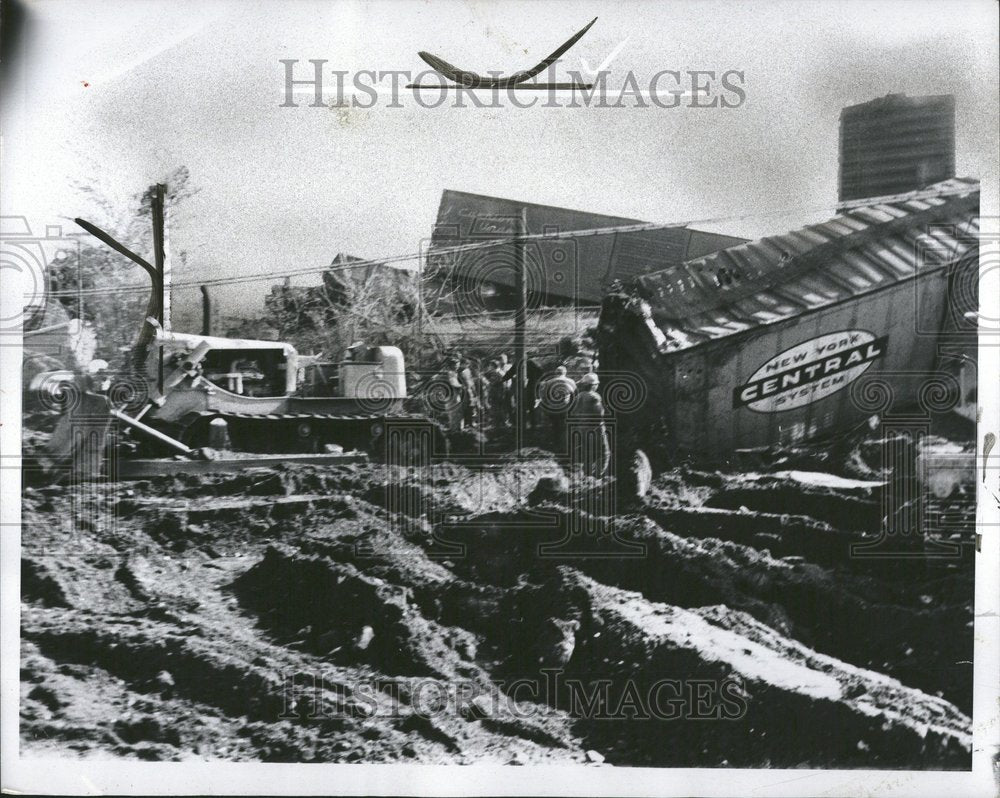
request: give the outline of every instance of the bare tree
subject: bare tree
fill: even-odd
[[[370,345],[390,345],[400,347],[411,369],[434,368],[444,348],[432,331],[433,323],[429,307],[440,301],[442,292],[447,290],[438,280],[425,276],[423,272],[364,262],[352,266],[352,259],[338,255],[320,286],[296,287],[288,285],[276,286],[265,300],[269,321],[283,339],[289,340],[305,353],[321,353],[334,360],[352,343],[362,341]]]
[[[131,347],[141,326],[150,288],[148,278],[136,265],[89,237],[81,238],[80,249],[50,263],[48,275],[51,295],[66,311],[71,318],[78,318],[92,327],[97,337],[97,356],[115,361],[123,349]],[[151,189],[133,194],[124,206],[114,203],[96,179],[86,184],[77,184],[77,190],[91,201],[95,212],[93,222],[139,254],[149,253],[152,247],[151,204]],[[168,173],[160,182],[167,185],[165,204],[168,210],[175,209],[200,190],[192,186],[188,168],[181,166]]]

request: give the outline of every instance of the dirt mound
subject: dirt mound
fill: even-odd
[[[390,675],[477,679],[485,684],[486,676],[475,664],[463,659],[459,652],[469,649],[468,632],[449,630],[425,618],[413,604],[409,588],[387,582],[381,578],[360,573],[354,566],[333,561],[327,557],[302,555],[290,550],[271,546],[260,561],[235,581],[233,586],[244,605],[259,613],[263,624],[285,641],[295,638],[295,644],[335,662],[365,662]]]
[[[692,611],[648,601],[641,594],[609,588],[568,567],[560,567],[546,584],[521,588],[517,600],[522,617],[547,617],[548,628],[562,628],[562,635],[545,635],[544,625],[524,629],[523,642],[534,655],[547,648],[538,659],[551,666],[554,656],[565,668],[556,703],[581,717],[576,727],[587,743],[605,752],[610,762],[672,767],[696,759],[708,763],[747,766],[764,762],[777,767],[821,765],[901,767],[928,756],[950,768],[969,766],[971,746],[970,720],[948,702],[903,686],[897,680],[826,657],[758,622],[749,615],[719,605]],[[585,701],[590,712],[578,712]]]
[[[532,488],[542,479],[561,479],[564,471],[551,457],[536,456],[522,461],[513,461],[505,466],[474,469],[456,464],[447,463],[424,468],[387,468],[374,471],[363,496],[368,502],[390,513],[432,519],[451,517],[470,517],[492,512],[509,512],[525,501]]]
[[[748,511],[767,514],[777,508],[795,508],[797,513],[850,532],[861,530],[877,530],[881,527],[882,511],[880,491],[855,489],[849,490],[803,484],[792,484],[791,480],[774,477],[736,485],[720,490],[705,503],[707,507],[735,510],[743,508]]]
[[[508,515],[492,514],[440,531],[442,537],[463,547],[464,556],[455,562],[455,568],[471,580],[510,588],[525,574],[532,580],[544,579],[559,564],[570,564],[603,583],[641,592],[649,599],[688,608],[719,604],[746,611],[783,634],[790,635],[812,647],[864,667],[876,668],[921,688],[938,690],[964,708],[971,707],[971,667],[950,663],[933,672],[926,669],[927,659],[935,659],[957,638],[971,646],[971,606],[966,602],[946,603],[909,589],[907,605],[894,602],[902,593],[886,589],[882,580],[851,574],[796,559],[777,559],[766,550],[712,538],[683,537],[660,527],[653,517],[627,516],[612,520],[593,517],[552,504]],[[816,532],[824,528],[807,518],[789,524],[794,533],[781,536],[787,547],[795,544],[794,531]],[[843,535],[833,535],[825,542],[828,550],[845,543]],[[757,516],[750,516],[735,527],[753,523]],[[781,529],[781,521],[769,528]]]
[[[210,758],[278,761],[591,762],[686,765],[967,766],[971,673],[972,557],[935,567],[919,562],[851,558],[850,545],[876,535],[884,472],[825,471],[804,455],[749,474],[678,469],[657,476],[641,503],[619,504],[614,481],[569,479],[557,462],[538,451],[498,459],[486,468],[446,463],[424,468],[282,466],[209,476],[168,476],[126,484],[90,485],[83,501],[59,485],[26,490],[22,558],[22,738],[26,752],[104,753],[150,759]]]

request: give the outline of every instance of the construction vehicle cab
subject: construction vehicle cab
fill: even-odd
[[[313,356],[300,356],[293,345],[285,342],[225,338],[157,330],[155,344],[163,350],[165,369],[170,370],[186,364],[200,370],[201,376],[218,388],[240,396],[257,397],[299,396],[306,397],[335,397],[360,400],[401,399],[406,397],[405,367],[402,352],[396,347],[353,344],[339,361],[322,361]],[[158,357],[151,357],[147,363],[150,380],[158,380]]]
[[[291,343],[227,338],[165,331],[156,324],[153,344],[148,351],[146,372],[151,403],[141,420],[193,448],[211,445],[210,422],[224,420],[234,449],[250,451],[321,451],[328,445],[357,449],[369,448],[378,431],[373,423],[400,411],[406,397],[405,366],[398,347],[354,345],[339,362],[323,363],[310,356],[300,356]]]
[[[163,347],[165,369],[171,369],[179,365],[202,345],[209,347],[201,361],[202,375],[217,387],[238,395],[249,396],[278,396],[294,394],[297,387],[298,355],[293,345],[282,342],[226,338],[161,331],[157,331],[156,344]],[[158,357],[150,357],[147,363],[148,370],[158,369]]]

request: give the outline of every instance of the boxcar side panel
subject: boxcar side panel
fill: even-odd
[[[683,451],[696,451],[705,444],[704,433],[709,406],[705,401],[706,386],[705,349],[696,348],[679,355],[672,359],[675,403],[673,410],[673,432],[679,448]]]
[[[703,344],[671,358],[677,365],[676,437],[681,450],[696,456],[717,456],[738,448],[789,444],[859,423],[873,412],[854,403],[851,386],[857,379],[883,372],[900,402],[915,401],[920,375],[935,368],[936,336],[919,330],[936,329],[945,310],[948,276],[942,271],[921,277],[919,288],[912,281],[775,324],[762,330]]]

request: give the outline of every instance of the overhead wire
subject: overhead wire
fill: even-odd
[[[240,275],[184,281],[171,281],[170,291],[265,281],[273,281],[294,277],[343,271],[420,260],[432,255],[436,258],[488,249],[520,242],[548,241],[585,238],[608,235],[649,232],[726,222],[764,219],[824,210],[832,207],[843,210],[974,193],[979,190],[977,185],[964,184],[854,200],[832,204],[798,206],[762,213],[736,214],[703,218],[671,223],[638,223],[577,230],[553,231],[526,234],[440,247],[415,252],[352,261],[347,263],[269,272],[257,275]],[[111,293],[148,293],[149,285],[138,284],[133,286],[70,289],[51,292],[51,296],[90,296]]]

